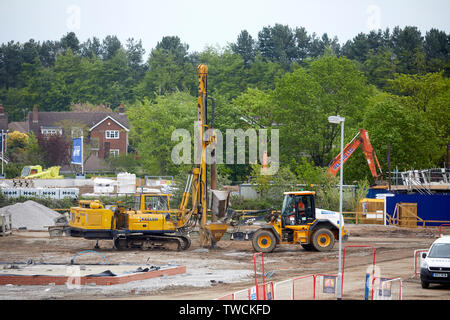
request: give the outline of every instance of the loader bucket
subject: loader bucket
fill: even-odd
[[[211,236],[212,241],[215,243],[219,241],[227,230],[228,226],[228,225],[223,223],[219,223],[211,222],[213,223],[209,223],[206,227],[209,232]]]

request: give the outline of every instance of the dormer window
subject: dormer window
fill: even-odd
[[[62,129],[59,127],[41,127],[41,134],[46,135],[62,135]]]

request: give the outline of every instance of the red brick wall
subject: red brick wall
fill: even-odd
[[[96,277],[83,276],[79,278],[79,282],[73,283],[68,283],[73,285],[75,284],[84,285],[88,284],[105,285],[113,285],[118,284],[164,276],[164,275],[169,276],[186,273],[186,266],[175,266],[173,267],[169,267],[165,269],[155,270],[144,272],[134,273],[127,275]],[[51,284],[58,285],[62,285],[66,284],[70,277],[64,276],[32,275],[0,275],[0,285],[5,285],[9,284],[18,285],[46,285]]]
[[[97,138],[99,142],[99,146],[98,155],[99,158],[104,158],[105,150],[105,142],[110,142],[110,149],[119,149],[119,155],[126,154],[127,148],[127,136],[128,132],[122,127],[114,121],[108,118],[102,122],[98,125],[92,130],[90,135],[91,139],[93,138]],[[106,139],[106,133],[104,133],[108,130],[119,130],[119,139]]]

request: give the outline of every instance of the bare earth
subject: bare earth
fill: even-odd
[[[194,234],[191,247],[186,251],[177,251],[165,249],[117,251],[112,248],[112,241],[99,241],[100,249],[95,249],[100,255],[91,252],[77,256],[76,262],[80,264],[105,264],[102,254],[110,264],[159,265],[177,264],[186,266],[186,274],[111,286],[85,286],[81,288],[70,288],[66,286],[21,286],[9,285],[1,286],[0,299],[117,299],[208,300],[218,298],[230,293],[249,288],[254,285],[253,249],[250,241],[241,241],[221,240],[214,249],[201,248],[197,237]],[[422,289],[418,277],[414,278],[414,250],[428,248],[439,232],[433,228],[419,228],[413,229],[374,225],[347,225],[350,235],[348,242],[344,242],[343,246],[372,246],[370,247],[346,247],[344,273],[344,299],[355,299],[359,300],[364,298],[364,279],[367,268],[372,265],[374,247],[376,251],[376,265],[382,277],[403,279],[402,295],[404,300],[450,300],[450,286],[431,285],[429,289]],[[66,237],[50,238],[47,232],[15,232],[10,236],[0,237],[0,268],[12,263],[32,261],[59,264],[69,264],[71,259],[81,251],[94,249],[95,241]],[[338,242],[331,252],[307,252],[299,246],[280,245],[271,254],[264,254],[266,280],[274,283],[309,274],[337,274],[338,270]],[[106,264],[104,269],[109,270]]]

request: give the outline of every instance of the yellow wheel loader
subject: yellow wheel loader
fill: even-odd
[[[35,178],[44,179],[61,179],[64,177],[63,176],[59,174],[60,168],[60,166],[54,166],[47,169],[43,170],[42,166],[38,165],[35,165],[31,166],[26,166],[22,169],[21,176],[20,178],[25,179],[37,179]]]
[[[327,251],[331,250],[339,236],[339,228],[342,228],[343,241],[348,240],[348,233],[344,226],[344,221],[340,221],[339,213],[337,212],[315,208],[315,193],[308,191],[299,191],[295,192],[285,192],[281,213],[273,211],[266,216],[266,224],[252,234],[252,244],[255,251],[260,252],[272,252],[278,244],[299,244],[306,250]]]
[[[60,166],[54,166],[44,170],[41,165],[34,165],[30,166],[24,166],[21,172],[21,176],[13,179],[13,187],[34,187],[33,179],[64,179],[64,176],[59,174],[60,170]]]

